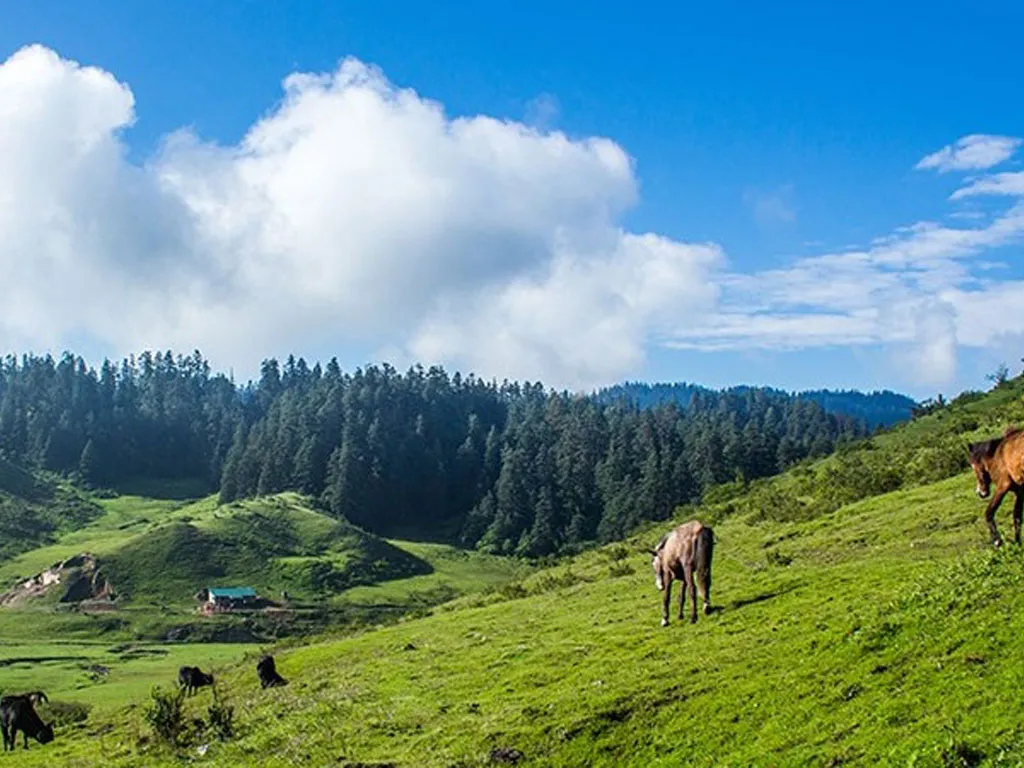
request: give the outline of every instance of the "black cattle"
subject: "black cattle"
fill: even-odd
[[[265,655],[259,661],[256,666],[257,673],[261,683],[262,688],[274,687],[287,685],[287,681],[277,672],[274,659],[271,655]]]
[[[43,722],[35,710],[34,705],[40,701],[47,701],[45,694],[39,691],[20,695],[10,695],[0,698],[0,728],[3,738],[4,751],[15,749],[17,732],[22,731],[24,739],[24,748],[28,749],[28,739],[30,735],[42,744],[52,742],[54,738],[52,726]]]
[[[192,695],[200,688],[206,686],[213,685],[214,679],[213,675],[204,673],[198,667],[188,666],[182,666],[179,670],[178,681],[180,686],[186,690],[187,695]]]

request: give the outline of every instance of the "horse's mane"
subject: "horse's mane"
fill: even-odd
[[[998,446],[1006,439],[1024,432],[1024,429],[1016,426],[1009,426],[1004,431],[1002,436],[992,438],[969,444],[968,448],[971,458],[976,461],[993,457]]]
[[[664,534],[655,549],[656,552],[660,552],[664,547],[669,537],[669,534]]]
[[[969,445],[969,453],[972,460],[979,461],[993,456],[997,447],[1003,438],[997,437],[973,443]]]

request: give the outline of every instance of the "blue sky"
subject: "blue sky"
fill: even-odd
[[[54,166],[42,173],[10,158],[0,189],[54,208],[30,230],[16,205],[0,216],[8,281],[26,297],[0,321],[0,343],[12,350],[74,348],[94,357],[148,347],[202,348],[217,366],[249,373],[267,355],[337,356],[350,367],[371,359],[439,361],[449,367],[583,388],[625,379],[900,389],[921,396],[979,386],[1001,360],[1016,370],[1024,353],[1024,323],[998,324],[1024,297],[1017,177],[1004,175],[998,194],[976,182],[1024,168],[1015,138],[1024,135],[1016,38],[1024,11],[1011,2],[847,5],[811,3],[669,5],[639,12],[624,4],[477,3],[185,2],[170,4],[116,2],[34,3],[4,9],[0,55],[16,88],[0,94],[0,113],[19,118],[0,140],[0,158],[22,153]],[[916,168],[924,158],[969,136],[979,137],[975,159]],[[453,138],[452,120],[482,116],[525,124],[533,140],[481,121]],[[299,80],[284,108],[282,81],[292,73],[320,73],[332,81]],[[365,86],[381,102],[363,112],[351,95]],[[589,143],[590,136],[607,138],[630,164]],[[37,43],[53,58],[9,58]],[[416,91],[417,110],[401,107],[400,88]],[[262,145],[248,140],[258,120],[266,131]],[[430,114],[422,99],[443,108],[443,124]],[[79,153],[87,132],[101,149]],[[544,138],[562,132],[571,151]],[[367,71],[338,69],[347,56]],[[56,302],[66,310],[59,319],[44,310]]]

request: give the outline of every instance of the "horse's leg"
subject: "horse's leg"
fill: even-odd
[[[985,520],[990,532],[991,542],[994,546],[1001,547],[1003,542],[998,532],[994,517],[996,511],[1003,499],[1009,489],[997,487],[994,492],[993,496],[988,505],[985,512]]]
[[[1014,542],[1019,545],[1021,542],[1021,534],[1022,516],[1024,516],[1024,489],[1015,489],[1015,503],[1013,512],[1014,532]]]
[[[696,575],[691,568],[689,580],[690,582],[691,609],[690,622],[695,624],[697,620],[697,598]]]
[[[688,589],[692,589],[692,577],[691,572],[684,568],[683,573],[683,577],[681,581],[681,591],[679,597],[679,613],[678,617],[681,622],[684,618],[684,608]]]
[[[711,594],[711,571],[709,566],[703,575],[702,582],[702,588],[703,610],[705,615],[709,615],[711,611],[710,592]]]
[[[686,592],[689,591],[694,607],[696,603],[696,592],[694,578],[694,572],[692,566],[686,566],[683,570],[683,580],[685,585],[684,594],[680,596],[679,609],[679,618],[682,622],[684,618]],[[695,621],[695,614],[691,614],[691,623]]]
[[[669,622],[669,612],[671,596],[671,588],[673,580],[670,574],[667,579],[664,579],[663,606],[663,616],[661,624],[662,628],[668,626]]]

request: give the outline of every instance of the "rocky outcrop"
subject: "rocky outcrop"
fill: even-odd
[[[85,601],[112,601],[116,596],[112,587],[93,555],[86,553],[81,553],[63,561],[59,561],[48,569],[24,581],[0,596],[0,606],[5,607],[15,606],[27,600],[44,597],[59,589],[61,594],[59,601],[63,603],[79,603]]]

